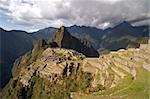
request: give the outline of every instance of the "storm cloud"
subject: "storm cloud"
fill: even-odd
[[[8,21],[19,26],[19,25],[23,26],[27,28],[34,29],[46,27],[50,26],[54,27],[58,27],[62,25],[69,26],[74,24],[79,25],[92,26],[100,28],[105,28],[116,25],[117,24],[125,20],[128,21],[136,20],[140,21],[137,19],[144,19],[149,20],[150,15],[149,10],[149,0],[0,0],[0,16],[2,17],[6,17],[6,21]],[[144,20],[144,23],[149,22]]]

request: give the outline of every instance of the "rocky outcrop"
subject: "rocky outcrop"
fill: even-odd
[[[72,36],[63,25],[61,28],[60,26],[60,28],[56,33],[53,39],[54,43],[55,41],[59,47],[63,48],[76,50],[76,51],[84,54],[85,56],[90,57],[99,57],[99,54],[92,46],[90,47],[87,46],[82,43],[81,42],[80,40]]]

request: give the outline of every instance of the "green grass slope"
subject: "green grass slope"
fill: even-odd
[[[99,60],[99,63],[103,58],[103,62],[106,63],[110,65],[110,67],[105,70],[109,72],[108,73],[114,73],[112,74],[118,76],[118,80],[115,86],[104,89],[106,90],[101,90],[97,92],[89,94],[77,93],[73,93],[73,95],[74,99],[149,99],[150,97],[150,69],[148,68],[150,65],[150,55],[149,48],[150,46],[148,45],[143,44],[139,49],[135,49],[123,50],[117,52],[113,52],[107,55],[102,56],[102,59]],[[91,64],[94,64],[98,62],[98,59],[87,59],[89,63],[93,66],[95,66]],[[136,72],[134,71],[129,72],[127,69],[132,70],[134,66]],[[96,67],[104,67],[106,66],[102,64],[98,66]],[[104,77],[106,78],[108,74],[106,73],[105,73]],[[121,76],[121,72],[122,73],[124,73],[124,77],[123,78],[123,74],[122,74],[122,78]],[[113,63],[114,64],[109,64],[109,63]],[[117,69],[112,69],[112,68],[116,68]],[[144,67],[147,66],[147,68]],[[118,71],[118,72],[115,71],[119,70]],[[101,78],[103,77],[101,76],[100,76]],[[112,57],[114,58],[109,58]],[[105,60],[108,59],[110,60]],[[98,75],[100,74],[95,74]]]

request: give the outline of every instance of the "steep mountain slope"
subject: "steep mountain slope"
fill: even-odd
[[[64,48],[76,50],[78,52],[82,53],[87,56],[90,57],[99,57],[99,53],[91,46],[88,46],[82,43],[81,42],[80,40],[72,36],[63,25],[61,28],[60,26],[60,28],[56,33],[54,37],[53,42],[56,42],[57,44],[60,48]]]
[[[150,62],[150,43],[141,45],[140,48],[134,49],[134,48],[126,50],[120,50],[116,52],[112,52],[107,55],[103,55],[98,58],[87,58],[83,55],[73,50],[66,49],[60,48],[49,48],[44,40],[39,40],[39,42],[34,46],[33,50],[20,58],[16,62],[13,69],[13,77],[2,91],[1,95],[1,99],[9,98],[14,99],[18,98],[22,99],[27,98],[37,99],[38,98],[43,99],[47,99],[51,98],[55,99],[62,98],[67,98],[72,97],[76,99],[97,99],[124,98],[135,99],[139,98],[139,99],[143,98],[148,99],[149,95],[149,80],[150,70],[149,66]]]
[[[93,45],[94,48],[99,48],[99,44],[97,43],[99,43],[99,39],[101,38],[103,34],[103,30],[93,27],[81,26],[73,25],[75,26],[67,27],[67,29],[71,34],[72,35],[76,37],[77,38],[83,40],[81,39],[86,40]]]
[[[148,37],[144,39],[147,41],[148,41],[149,35],[149,26],[146,26],[134,27],[129,23],[124,21],[124,22],[118,25],[113,28],[110,28],[103,31],[103,35],[104,34],[99,40],[99,48],[103,48],[110,51],[117,50],[121,48],[127,48],[129,44],[130,45],[134,45],[132,47],[134,48],[139,47],[140,42],[139,42],[142,38],[146,37]]]
[[[39,40],[37,39],[42,39],[42,38],[46,40],[47,41],[54,36],[54,35],[58,29],[57,28],[49,27],[50,28],[45,28],[40,30],[36,32],[32,32],[32,34],[34,38],[34,39]]]
[[[4,89],[1,95],[1,99],[10,98],[16,99],[17,98],[30,98],[35,99],[39,98],[44,99],[52,97],[57,98],[69,98],[69,93],[72,91],[76,91],[83,90],[87,87],[89,87],[89,85],[92,79],[92,75],[81,70],[80,66],[81,61],[85,58],[85,56],[77,52],[76,51],[57,48],[46,48],[45,42],[42,40],[37,44],[32,51],[32,52],[28,53],[24,56],[17,60],[13,70],[13,77],[10,81],[9,83]],[[52,87],[56,85],[58,87]]]
[[[23,55],[28,51],[32,49],[32,38],[33,40],[32,36],[23,31],[14,31],[16,30],[10,31],[6,31],[0,28],[0,48],[1,46],[0,51],[0,70],[1,68],[0,75],[1,78],[0,83],[0,87],[3,87],[8,81],[10,79],[11,73],[12,64],[15,60],[16,59],[22,55]]]

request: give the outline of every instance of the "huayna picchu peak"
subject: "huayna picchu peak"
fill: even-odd
[[[58,47],[63,48],[76,50],[76,51],[84,54],[85,56],[90,57],[99,57],[99,53],[91,46],[90,47],[84,44],[78,39],[70,34],[67,29],[66,27],[62,26],[61,26],[55,34],[54,39],[53,37],[53,42],[56,42],[58,46]]]

